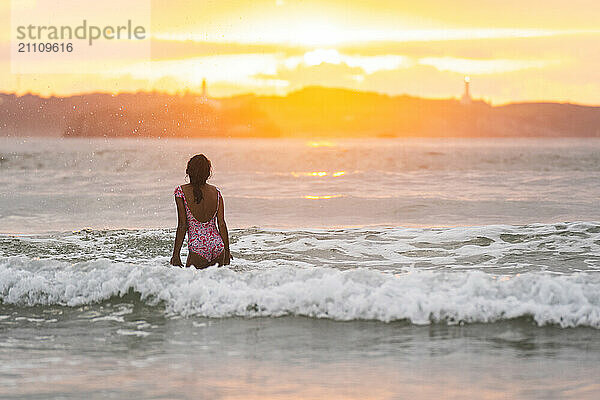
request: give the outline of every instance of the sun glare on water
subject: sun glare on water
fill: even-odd
[[[307,144],[307,146],[312,147],[333,147],[337,145],[334,142],[330,141],[308,141]]]
[[[304,197],[305,199],[316,200],[329,199],[341,197],[341,195],[323,195],[319,196],[315,195],[305,195]]]
[[[305,176],[306,177],[327,177],[325,176],[337,177],[342,176],[346,174],[346,171],[338,171],[331,173],[329,173],[325,171],[303,172],[297,172],[293,171],[295,172],[291,172],[291,175],[297,178]]]

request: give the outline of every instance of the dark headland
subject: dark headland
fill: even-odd
[[[243,95],[225,98],[209,98],[193,93],[176,95],[154,92],[112,94],[98,93],[46,98],[30,94],[19,96],[12,94],[0,94],[0,136],[35,135],[78,137],[327,137],[600,137],[600,107],[558,103],[518,103],[496,106],[480,101],[463,104],[457,99],[430,99],[407,96],[392,96],[376,93],[318,87],[308,87],[284,96]]]

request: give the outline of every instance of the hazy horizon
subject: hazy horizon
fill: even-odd
[[[155,90],[170,93],[201,90],[202,79],[207,78],[210,95],[218,98],[247,93],[259,95],[284,95],[308,86],[325,86],[393,95],[405,95],[428,98],[452,98],[462,95],[464,76],[471,76],[473,97],[497,104],[520,102],[566,102],[585,105],[598,105],[600,58],[595,50],[600,36],[597,20],[600,4],[585,0],[566,3],[557,1],[530,1],[526,10],[519,1],[491,1],[481,4],[463,0],[448,5],[430,0],[414,4],[381,0],[365,4],[354,1],[311,1],[297,2],[285,0],[196,3],[179,0],[167,4],[150,0],[152,18],[149,31],[151,57],[149,61],[119,57],[111,61],[105,72],[94,74],[12,74],[10,64],[10,1],[0,5],[0,21],[4,27],[0,32],[0,47],[6,50],[0,60],[0,84],[9,92],[62,96],[94,92],[118,93]],[[71,18],[77,20],[75,10]],[[81,71],[87,67],[82,61]]]
[[[344,87],[317,85],[307,85],[286,93],[267,94],[263,93],[255,93],[250,91],[232,94],[226,94],[208,97],[214,99],[229,99],[237,97],[253,96],[260,97],[273,97],[284,98],[307,89],[342,90],[360,94],[373,94],[392,97],[404,97],[428,100],[451,100],[460,101],[460,95],[441,97],[434,97],[420,96],[407,93],[389,94],[384,92],[368,90],[352,89]],[[5,95],[13,95],[19,97],[28,96],[36,96],[42,99],[59,98],[64,98],[93,95],[126,95],[153,94],[182,97],[187,95],[196,96],[201,96],[203,90],[194,88],[190,89],[174,91],[162,90],[155,89],[149,90],[142,89],[138,90],[113,92],[101,90],[78,92],[63,95],[51,94],[45,95],[41,93],[30,91],[22,93],[2,91],[0,94]],[[597,104],[588,104],[568,101],[538,100],[528,100],[499,102],[495,102],[491,99],[474,97],[473,101],[481,101],[495,107],[517,104],[541,104],[545,103],[560,104],[564,104],[587,107],[600,107],[600,102]]]

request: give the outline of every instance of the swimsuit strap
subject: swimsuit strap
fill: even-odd
[[[219,200],[221,196],[220,192],[218,188],[216,188],[217,192],[217,208],[214,215],[212,219],[216,218],[218,213],[219,205]]]
[[[186,209],[187,212],[191,217],[192,218],[198,222],[191,212],[191,210],[189,209],[185,195],[181,187],[182,186],[179,186],[179,190],[180,190],[184,201],[184,205]]]
[[[186,208],[187,208],[187,203],[185,195],[182,188],[180,187],[182,186],[178,186],[178,189],[181,194],[182,199],[183,198]]]

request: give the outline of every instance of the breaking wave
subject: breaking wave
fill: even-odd
[[[394,273],[362,268],[343,270],[324,267],[298,267],[284,266],[261,270],[238,271],[214,267],[204,270],[168,268],[156,261],[149,261],[143,265],[102,259],[72,263],[63,261],[34,259],[24,256],[0,257],[0,303],[22,306],[63,306],[74,307],[107,301],[115,297],[130,298],[129,293],[137,293],[144,304],[158,307],[157,312],[165,312],[168,316],[237,317],[276,317],[290,315],[339,320],[377,320],[386,322],[402,320],[415,324],[492,322],[530,316],[539,326],[550,324],[565,327],[587,326],[600,329],[600,274],[584,273],[561,275],[544,272],[528,272],[511,276],[490,274],[480,271],[446,271],[416,270]]]

